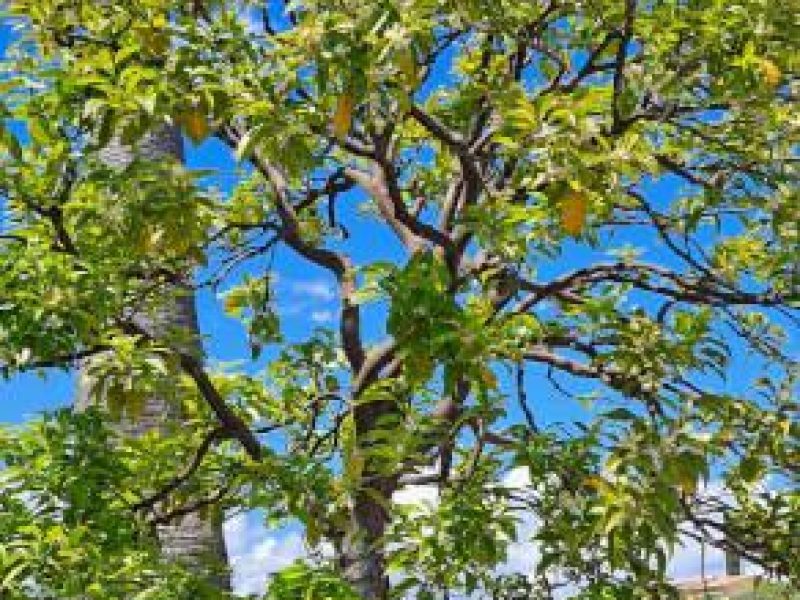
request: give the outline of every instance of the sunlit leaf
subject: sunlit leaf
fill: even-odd
[[[192,110],[184,114],[180,115],[179,120],[183,124],[184,130],[193,143],[198,144],[205,140],[208,136],[210,132],[208,120],[205,114],[197,110]]]
[[[583,230],[586,224],[588,201],[586,194],[582,192],[574,191],[570,191],[560,200],[561,204],[561,220],[562,226],[567,233],[574,236],[578,236]]]
[[[334,136],[341,141],[346,138],[350,130],[352,119],[352,113],[354,105],[354,101],[351,95],[346,93],[340,96],[337,101],[335,111],[332,120],[332,128]]]

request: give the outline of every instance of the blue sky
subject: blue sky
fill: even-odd
[[[286,335],[289,340],[303,340],[316,326],[335,326],[338,302],[334,281],[326,272],[309,264],[286,248],[279,248],[275,254],[274,269],[278,276],[275,291]],[[256,591],[263,583],[264,574],[288,563],[303,552],[302,539],[294,527],[276,532],[264,529],[257,514],[239,516],[228,524],[229,540],[238,587],[242,591]],[[21,423],[41,411],[70,405],[74,388],[73,375],[53,371],[43,379],[34,374],[26,374],[0,384],[0,423]],[[370,217],[361,215],[356,208],[365,199],[357,194],[349,194],[340,208],[340,215],[349,225],[351,237],[345,244],[357,265],[377,260],[399,261],[404,251],[387,227],[377,227]],[[210,362],[246,359],[249,355],[249,348],[241,325],[223,314],[218,298],[209,289],[198,293],[198,312]],[[585,409],[576,402],[557,393],[546,381],[543,369],[533,369],[527,378],[528,396],[541,421],[546,424],[586,417]],[[197,147],[187,142],[187,163],[190,168],[215,168],[219,173],[208,182],[226,193],[234,181],[232,176],[237,167],[228,150],[216,141],[210,140]],[[611,246],[592,251],[574,244],[567,244],[564,254],[555,261],[541,265],[540,276],[546,278],[582,265],[606,253]],[[614,247],[629,243],[645,248],[644,259],[675,264],[653,235],[632,229],[625,237],[615,240]],[[364,322],[365,333],[370,340],[377,340],[383,333],[384,309],[379,305],[366,308]],[[721,386],[732,391],[746,384],[756,370],[740,356],[732,370],[733,376]],[[676,574],[686,576],[698,572],[697,547],[689,547],[672,566]],[[666,180],[653,185],[651,191],[659,201],[667,200],[676,193],[676,180]],[[722,569],[722,555],[710,553],[709,573]],[[0,31],[0,54],[8,39],[9,30],[3,27]],[[420,489],[409,492],[411,498],[426,497],[428,490]],[[534,550],[522,545],[513,556],[524,556]],[[443,72],[431,85],[443,85],[447,76]],[[589,390],[585,383],[567,386],[574,390]],[[509,387],[510,381],[503,379],[500,384]],[[253,269],[263,268],[263,264],[255,263]]]

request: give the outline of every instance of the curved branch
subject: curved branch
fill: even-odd
[[[156,492],[134,504],[131,508],[135,511],[148,510],[154,508],[156,504],[165,500],[174,491],[180,487],[193,476],[200,466],[213,445],[218,441],[222,440],[230,436],[224,427],[217,427],[208,432],[196,450],[194,455],[191,461],[182,472],[172,478],[169,482]]]
[[[278,232],[282,240],[304,258],[332,272],[337,279],[341,300],[340,329],[346,355],[353,371],[360,370],[364,357],[360,326],[360,311],[358,306],[352,299],[355,289],[355,280],[353,268],[348,256],[311,244],[302,238],[296,210],[291,201],[289,183],[280,168],[265,158],[255,154],[249,159],[272,187],[276,198],[276,207],[282,226]],[[226,125],[220,129],[219,136],[230,148],[235,150],[242,136],[236,127]]]

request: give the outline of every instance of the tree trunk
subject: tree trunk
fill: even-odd
[[[196,514],[190,514],[158,529],[158,536],[164,555],[186,564],[192,569],[207,575],[210,582],[223,590],[230,590],[230,581],[227,569],[227,558],[222,531],[222,516],[203,518]],[[178,128],[165,126],[146,135],[137,145],[135,149],[124,146],[119,140],[113,140],[100,153],[100,158],[108,165],[122,168],[131,162],[136,154],[151,161],[170,155],[183,161],[183,149],[181,133]],[[155,333],[171,328],[181,327],[195,334],[192,351],[201,356],[202,350],[194,302],[194,294],[187,288],[153,319],[142,319],[144,325]],[[134,419],[123,418],[118,427],[121,435],[138,437],[151,430],[181,419],[180,408],[160,397],[151,397],[146,400],[142,413]],[[91,381],[87,374],[88,363],[81,365],[80,380],[75,404],[76,410],[84,410],[90,401]],[[209,571],[207,567],[215,564],[219,566]]]
[[[379,459],[370,451],[375,442],[368,441],[373,433],[388,416],[397,414],[397,404],[393,401],[375,401],[360,403],[354,398],[354,418],[359,450],[366,459],[361,477],[361,484],[352,501],[349,523],[342,542],[340,564],[344,577],[365,600],[384,600],[388,597],[389,583],[386,571],[384,543],[384,535],[391,518],[389,508],[395,485],[394,479],[381,473]]]
[[[362,491],[355,498],[350,520],[349,529],[343,541],[340,562],[345,578],[364,599],[373,600],[384,600],[387,596],[389,587],[383,548],[383,537],[388,519],[384,506],[368,493]]]

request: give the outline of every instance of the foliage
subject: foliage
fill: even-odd
[[[0,473],[0,532],[3,542],[0,552],[3,597],[11,600],[33,598],[86,598],[97,599],[131,597],[139,599],[220,598],[220,594],[201,579],[176,565],[165,561],[159,555],[152,526],[131,510],[138,500],[135,491],[146,487],[147,481],[138,471],[159,463],[146,455],[158,445],[151,443],[145,448],[114,448],[113,439],[100,414],[94,411],[75,416],[63,411],[31,424],[21,431],[5,430],[0,433],[0,461],[5,466]]]
[[[262,509],[269,520],[299,520],[319,561],[295,565],[272,580],[268,598],[431,596],[473,592],[511,598],[526,586],[548,598],[563,584],[583,598],[640,598],[671,594],[664,567],[683,535],[700,536],[794,581],[800,580],[800,459],[796,346],[800,318],[797,78],[800,34],[795,0],[592,1],[424,0],[250,2],[137,0],[114,2],[12,0],[3,6],[19,37],[3,61],[0,140],[0,365],[5,375],[70,366],[91,356],[112,414],[52,417],[2,436],[4,494],[0,583],[7,593],[118,597],[118,590],[176,598],[197,578],[160,558],[148,529],[182,511]],[[181,331],[146,327],[186,289],[213,290],[230,316],[239,320],[252,352],[232,367],[204,366]],[[276,248],[288,249],[335,282],[339,311],[336,325],[299,340],[283,335],[272,257]],[[173,161],[139,158],[119,170],[104,164],[101,152],[113,139],[133,146],[165,127],[180,127],[190,142],[224,149],[239,164],[224,195],[208,183],[214,172],[192,172]],[[188,417],[179,427],[138,440],[111,439],[103,422],[136,417],[154,394],[180,406]],[[541,559],[532,580],[497,575],[520,519],[535,519]],[[403,509],[394,495],[417,484],[436,488],[437,503]],[[579,418],[557,423],[552,409],[565,395],[583,403]],[[510,473],[525,473],[524,485],[504,484]],[[374,242],[389,234],[397,240],[391,249]]]
[[[358,596],[342,581],[335,572],[311,568],[303,562],[298,562],[280,572],[270,581],[265,600],[304,600],[308,598],[324,598],[334,600],[357,600]]]
[[[771,599],[795,600],[800,594],[787,585],[778,583],[770,583],[766,582],[759,585],[757,591],[752,593],[741,596],[739,600],[773,600]]]

